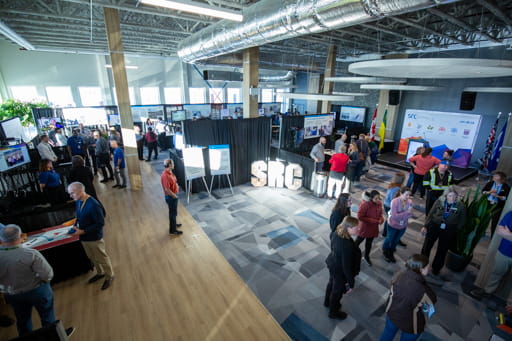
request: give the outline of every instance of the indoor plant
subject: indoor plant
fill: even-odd
[[[473,252],[476,246],[485,233],[488,227],[492,217],[496,210],[496,206],[490,206],[487,201],[488,196],[481,193],[480,186],[474,190],[470,189],[466,195],[461,201],[466,209],[466,222],[463,228],[457,232],[457,237],[448,254],[446,265],[450,270],[458,272],[464,270],[471,260],[473,256]]]
[[[32,112],[32,108],[50,108],[47,104],[42,103],[38,103],[22,102],[17,100],[9,99],[0,105],[0,120],[3,120],[15,117],[19,117],[22,125],[26,127],[34,123]]]

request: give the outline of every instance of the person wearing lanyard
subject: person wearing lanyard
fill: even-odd
[[[450,187],[443,196],[437,199],[428,215],[426,219],[425,225],[421,230],[422,233],[426,233],[421,253],[427,257],[429,257],[434,244],[438,241],[437,251],[432,266],[432,273],[437,276],[444,265],[447,252],[457,235],[457,231],[463,227],[466,221],[466,211],[464,206],[461,202],[457,200],[458,195],[454,188]]]
[[[104,215],[104,209],[98,201],[85,192],[83,183],[77,182],[73,182],[68,187],[68,192],[70,196],[76,203],[76,220],[75,227],[68,232],[70,235],[78,235],[85,251],[87,255],[93,263],[97,273],[89,279],[88,283],[93,283],[105,277],[101,290],[109,288],[114,278],[114,275],[110,259],[105,250],[105,243],[103,239]]]
[[[491,228],[491,238],[494,234],[500,217],[509,193],[510,191],[510,186],[506,183],[507,177],[505,173],[500,171],[495,171],[492,180],[487,183],[482,190],[482,194],[488,195],[488,203],[490,207],[496,205],[498,209],[494,213],[492,217]]]

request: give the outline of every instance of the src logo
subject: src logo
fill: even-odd
[[[416,117],[417,119],[416,114],[412,113],[410,113],[406,115],[409,117],[407,118],[412,119],[416,119]]]

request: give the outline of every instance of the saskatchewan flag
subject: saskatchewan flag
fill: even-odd
[[[380,142],[378,147],[379,151],[384,148],[384,143],[386,127],[387,114],[387,110],[386,108],[384,115],[379,131]]]

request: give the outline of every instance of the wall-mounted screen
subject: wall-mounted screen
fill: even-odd
[[[187,111],[183,110],[172,111],[172,121],[174,122],[178,121],[182,121],[186,119],[186,112]]]
[[[340,113],[340,120],[355,122],[360,123],[364,123],[364,121],[366,113],[366,107],[341,106]]]
[[[1,147],[0,150],[0,172],[2,172],[21,166],[30,162],[29,152],[27,146],[24,144],[18,144],[20,145]]]

